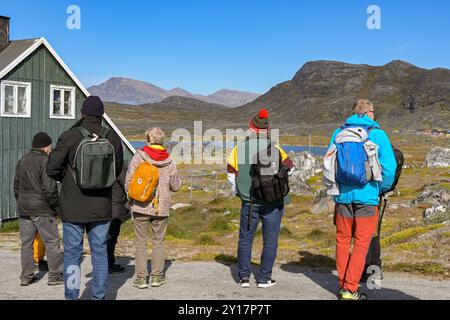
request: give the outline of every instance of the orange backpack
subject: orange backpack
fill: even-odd
[[[139,202],[147,202],[152,201],[155,196],[159,178],[158,168],[152,164],[144,160],[138,167],[135,172],[132,179],[128,189],[128,195],[130,198]]]

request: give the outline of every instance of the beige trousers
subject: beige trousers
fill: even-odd
[[[164,275],[165,258],[164,243],[165,233],[166,235],[168,217],[156,217],[137,213],[133,213],[134,229],[136,238],[135,243],[136,250],[135,255],[135,273],[137,277],[148,277],[148,270],[147,265],[148,253],[147,249],[148,239],[148,229],[151,227],[153,234],[152,240],[153,248],[151,255],[151,276],[160,276]]]

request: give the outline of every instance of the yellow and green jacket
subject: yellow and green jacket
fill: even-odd
[[[238,143],[232,150],[228,158],[227,165],[227,176],[235,194],[244,202],[250,202],[251,198],[251,164],[252,166],[251,160],[256,154],[268,148],[270,142],[266,139],[262,139],[254,137],[250,137],[244,141]],[[274,147],[280,151],[282,165],[290,169],[294,167],[293,163],[284,150],[278,145]]]

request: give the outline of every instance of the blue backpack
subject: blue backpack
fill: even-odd
[[[369,127],[357,125],[344,125],[336,137],[335,142],[334,142],[337,148],[337,156],[336,181],[340,184],[361,187],[363,186],[372,180],[372,174],[369,163],[367,154],[364,147],[365,144],[368,140],[369,131],[373,128]]]

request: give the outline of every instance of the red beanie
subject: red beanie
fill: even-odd
[[[268,114],[268,110],[264,108],[262,108],[257,115],[254,116],[251,120],[249,125],[250,127],[253,131],[258,132],[262,130],[268,130],[269,128]]]

